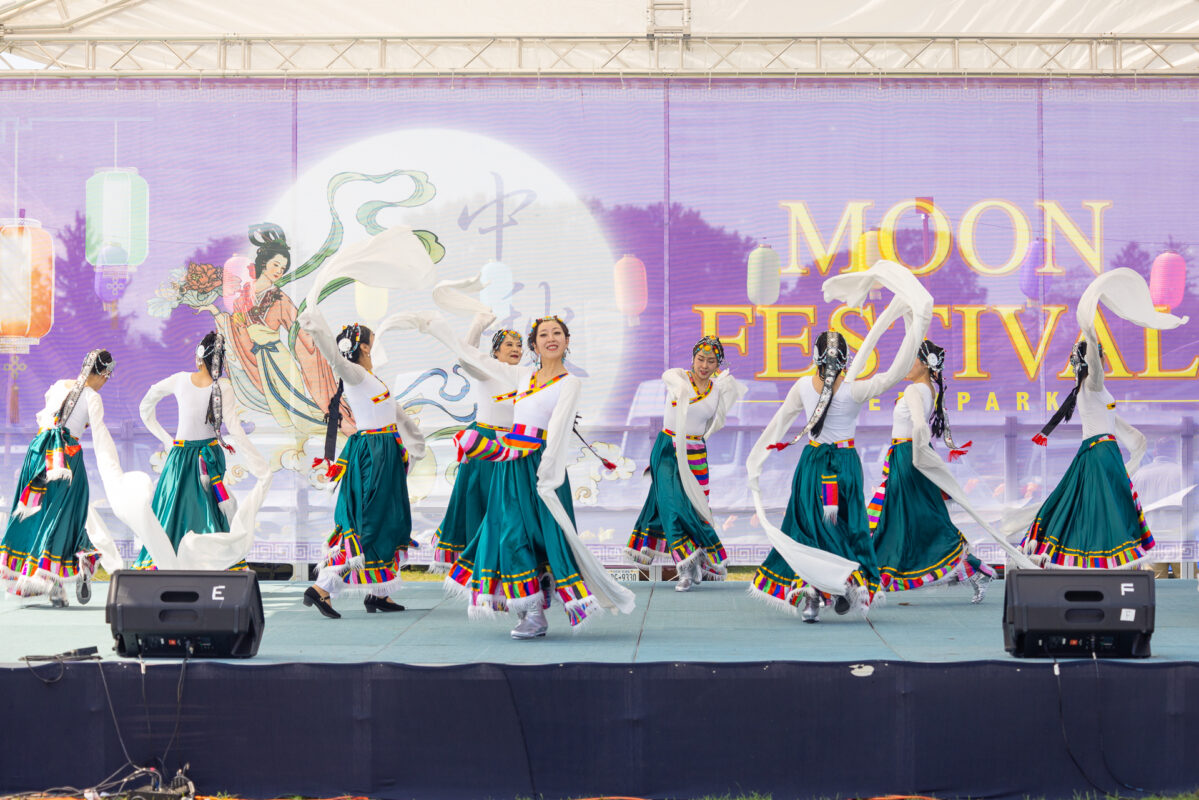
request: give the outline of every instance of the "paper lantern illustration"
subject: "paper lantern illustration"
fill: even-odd
[[[512,272],[507,265],[499,261],[491,261],[484,265],[480,273],[481,279],[485,284],[479,295],[482,302],[488,305],[498,320],[505,320],[510,314],[510,299],[514,286]]]
[[[1041,296],[1041,281],[1043,276],[1038,271],[1043,266],[1045,255],[1044,241],[1038,238],[1032,241],[1020,268],[1020,274],[1019,287],[1024,296],[1030,300],[1039,300]]]
[[[1155,306],[1166,307],[1171,311],[1181,303],[1185,292],[1186,280],[1186,262],[1182,255],[1173,251],[1167,251],[1157,255],[1152,264],[1149,284],[1151,298]]]
[[[388,290],[368,286],[359,282],[355,281],[354,286],[354,296],[355,308],[359,319],[367,323],[378,321],[387,313],[389,302]]]
[[[233,313],[239,310],[239,302],[246,286],[253,283],[255,279],[254,275],[253,260],[244,256],[234,255],[225,261],[222,270],[222,290],[221,303],[227,313]]]
[[[94,266],[104,266],[105,251],[115,247],[125,251],[125,265],[134,268],[145,261],[148,250],[148,188],[146,182],[134,168],[99,168],[86,183],[86,260]]]
[[[50,236],[37,221],[29,219],[0,219],[0,353],[29,353],[29,347],[48,334],[53,323],[54,307],[54,246]]]
[[[770,245],[763,243],[754,249],[748,256],[746,278],[747,296],[755,306],[769,306],[777,303],[780,293],[780,256]]]
[[[626,324],[630,327],[639,325],[639,316],[647,307],[648,291],[645,264],[633,255],[625,254],[614,266],[615,295],[617,307],[626,320]]]
[[[114,267],[98,267],[94,274],[94,290],[97,296],[101,301],[105,310],[109,313],[113,329],[118,327],[118,302],[124,294],[131,280],[128,267],[122,266]]]

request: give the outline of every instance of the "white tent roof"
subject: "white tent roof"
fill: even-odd
[[[446,74],[830,74],[1093,73],[1191,74],[1199,72],[1199,16],[1195,0],[901,0],[739,0],[507,0],[503,2],[476,0],[239,0],[0,0],[0,57],[18,70],[43,69],[62,74]]]

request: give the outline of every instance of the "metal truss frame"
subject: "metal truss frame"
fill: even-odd
[[[1027,36],[756,36],[665,34],[638,36],[370,36],[348,35],[295,36],[251,35],[93,36],[71,33],[74,26],[143,0],[115,0],[49,28],[5,27],[5,7],[0,5],[0,77],[342,77],[365,76],[625,76],[734,77],[1029,76],[1199,76],[1199,35]],[[10,6],[57,2],[65,15],[67,0],[19,0]]]

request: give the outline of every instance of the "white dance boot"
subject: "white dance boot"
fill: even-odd
[[[804,603],[802,614],[802,621],[806,623],[816,623],[820,620],[818,620],[821,601],[815,589],[809,586],[803,589]]]
[[[702,569],[699,565],[699,560],[697,557],[689,564],[679,569],[679,576],[675,591],[680,592],[685,592],[689,591],[702,580]]]
[[[976,572],[968,578],[973,591],[972,604],[978,604],[982,602],[985,596],[987,590],[987,586],[993,578],[983,573]]]
[[[539,605],[521,617],[519,623],[511,632],[512,638],[520,640],[538,638],[547,635],[548,625],[544,609]]]

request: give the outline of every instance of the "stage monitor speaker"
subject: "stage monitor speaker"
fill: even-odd
[[[152,571],[120,570],[112,576],[104,618],[110,623],[116,651],[122,656],[246,658],[256,655],[264,628],[264,614],[256,574],[251,571]]]
[[[1080,657],[1094,655],[1101,657],[1145,658],[1150,656],[1150,639],[1154,630],[1155,586],[1153,573],[1139,570],[1051,570],[1009,570],[1006,576],[1003,622],[1005,650],[1016,657]]]

